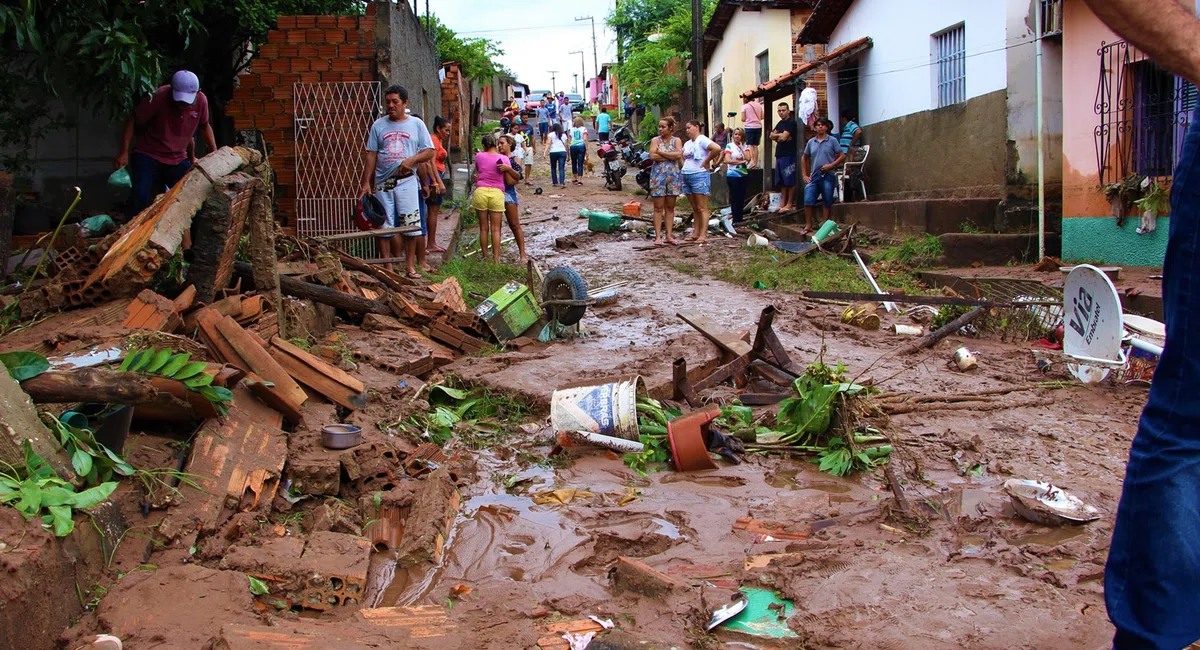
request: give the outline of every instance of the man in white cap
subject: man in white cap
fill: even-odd
[[[162,86],[151,96],[142,100],[135,108],[131,117],[126,120],[123,130],[120,150],[114,162],[117,169],[128,166],[131,177],[133,194],[129,216],[134,216],[149,206],[155,196],[176,184],[191,167],[194,161],[195,135],[200,132],[209,151],[216,151],[215,137],[210,123],[207,99],[199,89],[199,80],[195,74],[185,69],[174,74],[170,85]]]

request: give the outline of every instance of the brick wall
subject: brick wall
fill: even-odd
[[[469,87],[462,75],[460,66],[455,63],[447,63],[445,67],[445,77],[441,85],[441,115],[451,122],[451,134],[447,143],[443,143],[446,148],[453,152],[461,152],[469,137],[470,129],[469,119],[470,104]]]
[[[791,14],[792,50],[792,62],[793,68],[810,61],[823,55],[826,49],[825,45],[799,45],[795,43],[800,31],[812,13],[810,9],[793,9]],[[826,70],[823,68],[817,71],[808,73],[804,80],[808,87],[812,87],[817,91],[818,107],[817,116],[828,117]]]
[[[284,226],[294,226],[296,211],[296,161],[293,98],[294,83],[377,81],[379,76],[375,53],[376,5],[369,3],[364,16],[279,16],[277,29],[269,31],[267,43],[260,47],[249,71],[242,75],[225,112],[239,130],[252,129],[261,131],[276,177],[276,215]]]

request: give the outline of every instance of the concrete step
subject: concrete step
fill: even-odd
[[[889,201],[871,201],[834,204],[832,211],[834,220],[843,224],[857,221],[859,225],[886,233],[899,235],[929,233],[935,235],[960,232],[969,229],[984,233],[1016,233],[1036,231],[1037,223],[1036,209],[1008,207],[1000,197],[986,198],[938,199],[920,199]],[[1053,224],[1059,223],[1056,218],[1048,220],[1048,230],[1059,230]]]
[[[956,233],[939,234],[943,250],[942,263],[950,267],[963,267],[978,264],[986,266],[1004,265],[1010,262],[1025,263],[1033,263],[1038,261],[1038,237],[1036,233],[1005,234],[985,233]],[[1061,255],[1061,235],[1054,233],[1046,233],[1046,255],[1057,256]]]

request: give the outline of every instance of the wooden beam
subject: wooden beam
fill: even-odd
[[[372,313],[389,315],[393,313],[389,306],[381,302],[351,295],[325,286],[309,283],[282,275],[279,279],[281,292],[287,295],[311,300],[338,308],[348,312],[362,314]],[[250,264],[242,262],[235,262],[235,274],[253,282],[253,270]]]
[[[676,314],[679,318],[698,331],[728,354],[739,357],[747,354],[751,351],[752,346],[739,338],[733,333],[726,331],[706,316],[698,312],[692,311],[681,311]]]

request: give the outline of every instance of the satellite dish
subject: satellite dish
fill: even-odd
[[[1092,384],[1105,380],[1112,368],[1123,366],[1128,361],[1121,347],[1123,332],[1123,312],[1118,294],[1110,279],[1097,267],[1090,265],[1079,265],[1069,273],[1064,288],[1064,354],[1067,358],[1069,371],[1083,383]]]
[[[1124,326],[1128,329],[1135,333],[1147,335],[1160,339],[1165,339],[1166,335],[1164,323],[1148,318],[1141,316],[1129,314],[1123,316]]]

